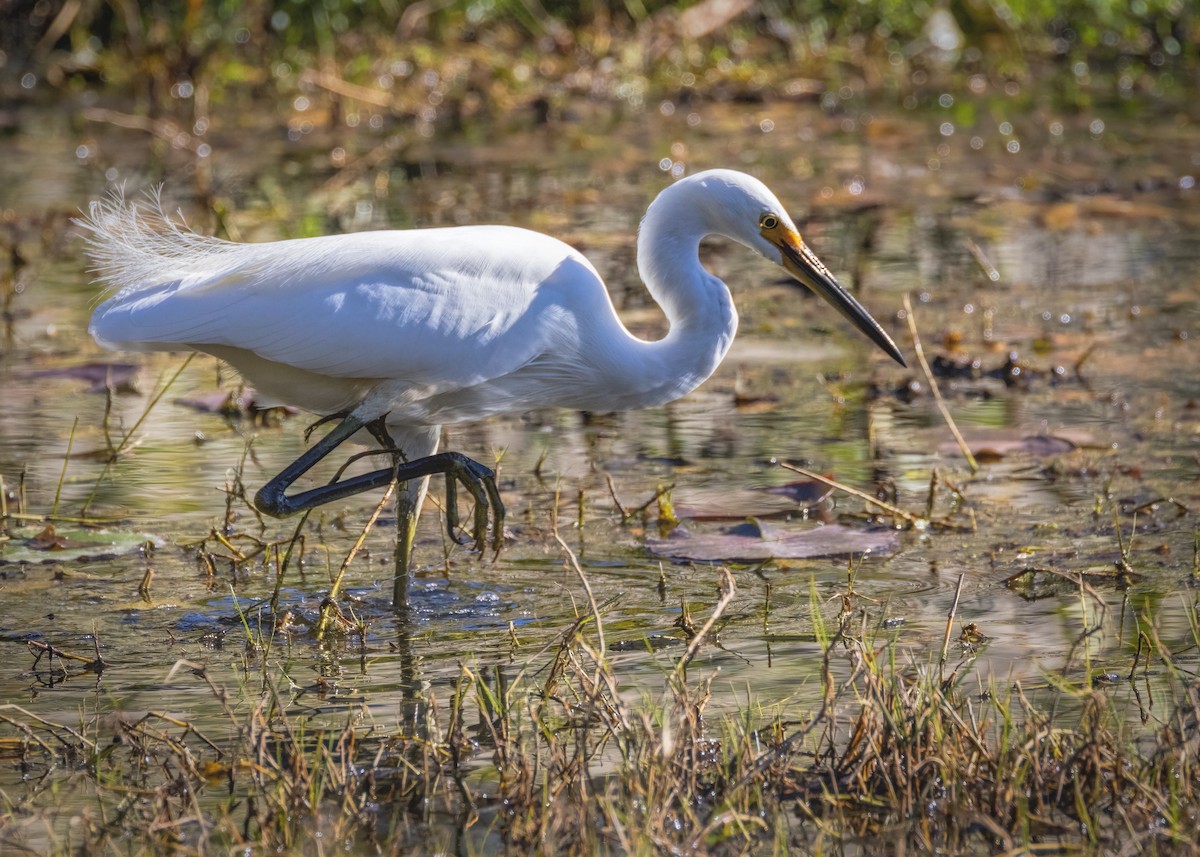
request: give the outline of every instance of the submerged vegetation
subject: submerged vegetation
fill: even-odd
[[[5,763],[21,766],[25,794],[6,791],[0,838],[8,847],[43,853],[367,852],[592,854],[881,852],[1026,853],[1080,846],[1093,851],[1190,854],[1200,830],[1200,687],[1145,623],[1133,664],[1097,664],[1073,657],[1041,687],[1004,686],[972,676],[971,663],[982,641],[969,627],[948,646],[940,660],[908,661],[876,612],[855,594],[853,573],[833,613],[815,596],[810,606],[821,703],[812,709],[783,701],[763,709],[751,698],[733,715],[709,715],[717,673],[694,666],[696,653],[721,645],[715,634],[735,593],[734,577],[722,570],[717,600],[673,663],[664,661],[660,690],[631,699],[605,638],[605,610],[592,600],[546,649],[489,669],[463,661],[446,697],[405,694],[399,730],[375,729],[365,711],[347,706],[342,726],[315,726],[296,711],[302,698],[325,691],[291,684],[281,670],[285,635],[279,625],[245,626],[240,656],[244,679],[238,688],[220,687],[201,664],[178,661],[166,679],[210,695],[224,713],[224,727],[202,727],[165,712],[81,712],[77,724],[52,723],[15,704],[0,706]],[[65,831],[52,811],[53,795],[68,786],[93,793],[93,809]],[[1124,682],[1142,720],[1130,724],[1105,687]],[[100,656],[62,670],[104,672]],[[1104,631],[1104,613],[1078,639]],[[1103,602],[1080,580],[1080,600]]]

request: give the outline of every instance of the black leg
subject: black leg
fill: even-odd
[[[452,539],[462,544],[456,533],[459,521],[456,498],[456,483],[461,483],[475,500],[474,530],[473,535],[477,549],[481,550],[486,541],[489,508],[494,516],[493,548],[498,552],[502,546],[504,510],[492,470],[459,453],[445,452],[408,462],[397,459],[392,467],[340,480],[290,496],[285,493],[294,482],[365,425],[353,416],[347,416],[333,430],[261,488],[255,496],[254,505],[265,514],[281,518],[327,503],[390,484],[393,480],[403,482],[435,474],[444,474],[447,487],[447,521]],[[385,430],[373,423],[368,428],[377,439],[388,438]],[[396,450],[392,448],[382,451],[395,454]]]

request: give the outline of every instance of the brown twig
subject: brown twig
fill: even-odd
[[[986,277],[993,282],[998,282],[1000,279],[1000,274],[981,247],[972,239],[967,236],[964,240],[964,244]]]
[[[688,647],[684,654],[676,664],[672,677],[677,680],[681,679],[688,665],[693,659],[714,625],[732,601],[736,591],[736,584],[733,576],[729,569],[722,567],[721,572],[720,590],[721,596],[709,617],[702,627],[691,636]]]
[[[19,727],[23,725],[20,722],[4,714],[3,711],[15,711],[26,718],[42,725],[51,730],[60,730],[69,735],[81,745],[86,746],[89,752],[95,752],[96,743],[86,737],[80,732],[68,726],[50,721],[16,704],[10,703],[0,704],[0,719]]]
[[[606,473],[606,480],[610,495],[614,503],[622,516],[623,520],[628,520],[631,516],[629,510],[624,506],[617,493],[612,474]]]
[[[880,500],[858,489],[808,470],[785,462],[778,462],[781,467],[857,497],[917,526],[921,519],[914,515],[898,507]]]
[[[936,404],[957,444],[965,457],[972,472],[978,472],[979,466],[969,447],[959,431],[940,392],[939,388],[924,354],[919,336],[911,303],[910,297],[906,294],[903,301],[907,322],[915,353],[934,398]]]
[[[589,582],[580,565],[575,555],[555,528],[554,536],[584,588],[587,597],[590,610],[597,629],[599,660],[603,661],[606,651],[606,644],[604,635],[602,619]]]
[[[361,533],[342,563],[329,592],[322,604],[320,618],[317,631],[318,638],[323,638],[328,629],[332,609],[336,609],[336,600],[339,593],[347,570],[357,554],[361,549],[366,539],[397,487],[397,481],[393,479],[368,520],[364,526]]]
[[[644,503],[637,507],[627,512],[624,517],[627,520],[643,512],[665,495],[670,493],[675,486],[674,483],[664,486],[659,486],[653,496]]]
[[[80,115],[86,120],[128,129],[143,131],[170,144],[175,148],[197,152],[203,140],[185,130],[182,126],[170,119],[155,119],[105,108],[90,107],[81,110]]]
[[[965,573],[961,573],[957,582],[953,601],[947,617],[943,641],[939,659],[939,676],[944,679],[944,669],[948,654],[948,650],[954,623],[960,601],[961,592],[965,578]]]

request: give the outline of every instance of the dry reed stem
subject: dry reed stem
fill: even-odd
[[[2,703],[0,707],[0,719],[19,727],[21,723],[13,718],[2,713],[6,711],[14,711],[31,721],[39,724],[51,730],[61,730],[86,747],[91,753],[96,750],[97,744],[78,731],[70,727],[50,721],[38,715],[19,705],[12,703]]]
[[[903,300],[907,322],[915,353],[939,410],[949,429],[973,473],[979,471],[979,465],[957,427],[941,394],[940,389],[926,359],[918,332],[910,298],[906,293]]]
[[[724,613],[736,594],[736,585],[734,577],[728,568],[720,567],[721,579],[719,587],[721,595],[711,614],[703,626],[692,635],[687,649],[675,666],[672,677],[678,682],[686,673],[686,669],[706,640],[716,622]]]
[[[36,655],[37,660],[41,658],[42,654],[48,654],[52,659],[56,657],[61,660],[69,660],[81,662],[85,664],[92,664],[94,660],[86,656],[82,656],[61,650],[53,645],[34,640],[27,640],[26,645],[29,650]]]
[[[963,240],[966,247],[981,270],[990,281],[997,282],[1000,280],[1000,274],[981,247],[971,237],[965,237]]]
[[[362,547],[366,539],[394,492],[397,483],[393,481],[382,496],[363,528],[351,549],[342,562],[336,577],[327,596],[328,600],[335,600],[339,594],[346,572]]]
[[[898,507],[880,500],[858,489],[801,467],[782,461],[778,464],[783,468],[799,474],[856,497],[914,525],[918,525],[921,519],[914,515]]]
[[[584,588],[587,597],[590,610],[596,627],[599,646],[597,663],[599,667],[605,656],[606,650],[606,644],[604,635],[602,618],[589,582],[573,552],[565,542],[555,527],[553,534],[560,547]]]
[[[939,660],[939,672],[944,681],[944,668],[947,660],[948,652],[954,621],[958,608],[962,589],[965,578],[965,573],[960,573],[955,590],[952,605],[948,612]]]
[[[621,515],[623,520],[627,520],[632,516],[629,510],[623,504],[617,493],[614,481],[611,474],[606,473],[605,476],[610,495],[613,501]]]

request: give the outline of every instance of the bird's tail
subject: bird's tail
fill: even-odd
[[[87,251],[95,276],[112,291],[153,285],[162,281],[210,271],[228,258],[238,245],[214,237],[201,235],[186,225],[181,214],[176,220],[164,212],[159,189],[148,191],[141,200],[127,200],[123,188],[116,188],[102,199],[91,202],[86,214],[73,221],[86,231]]]

